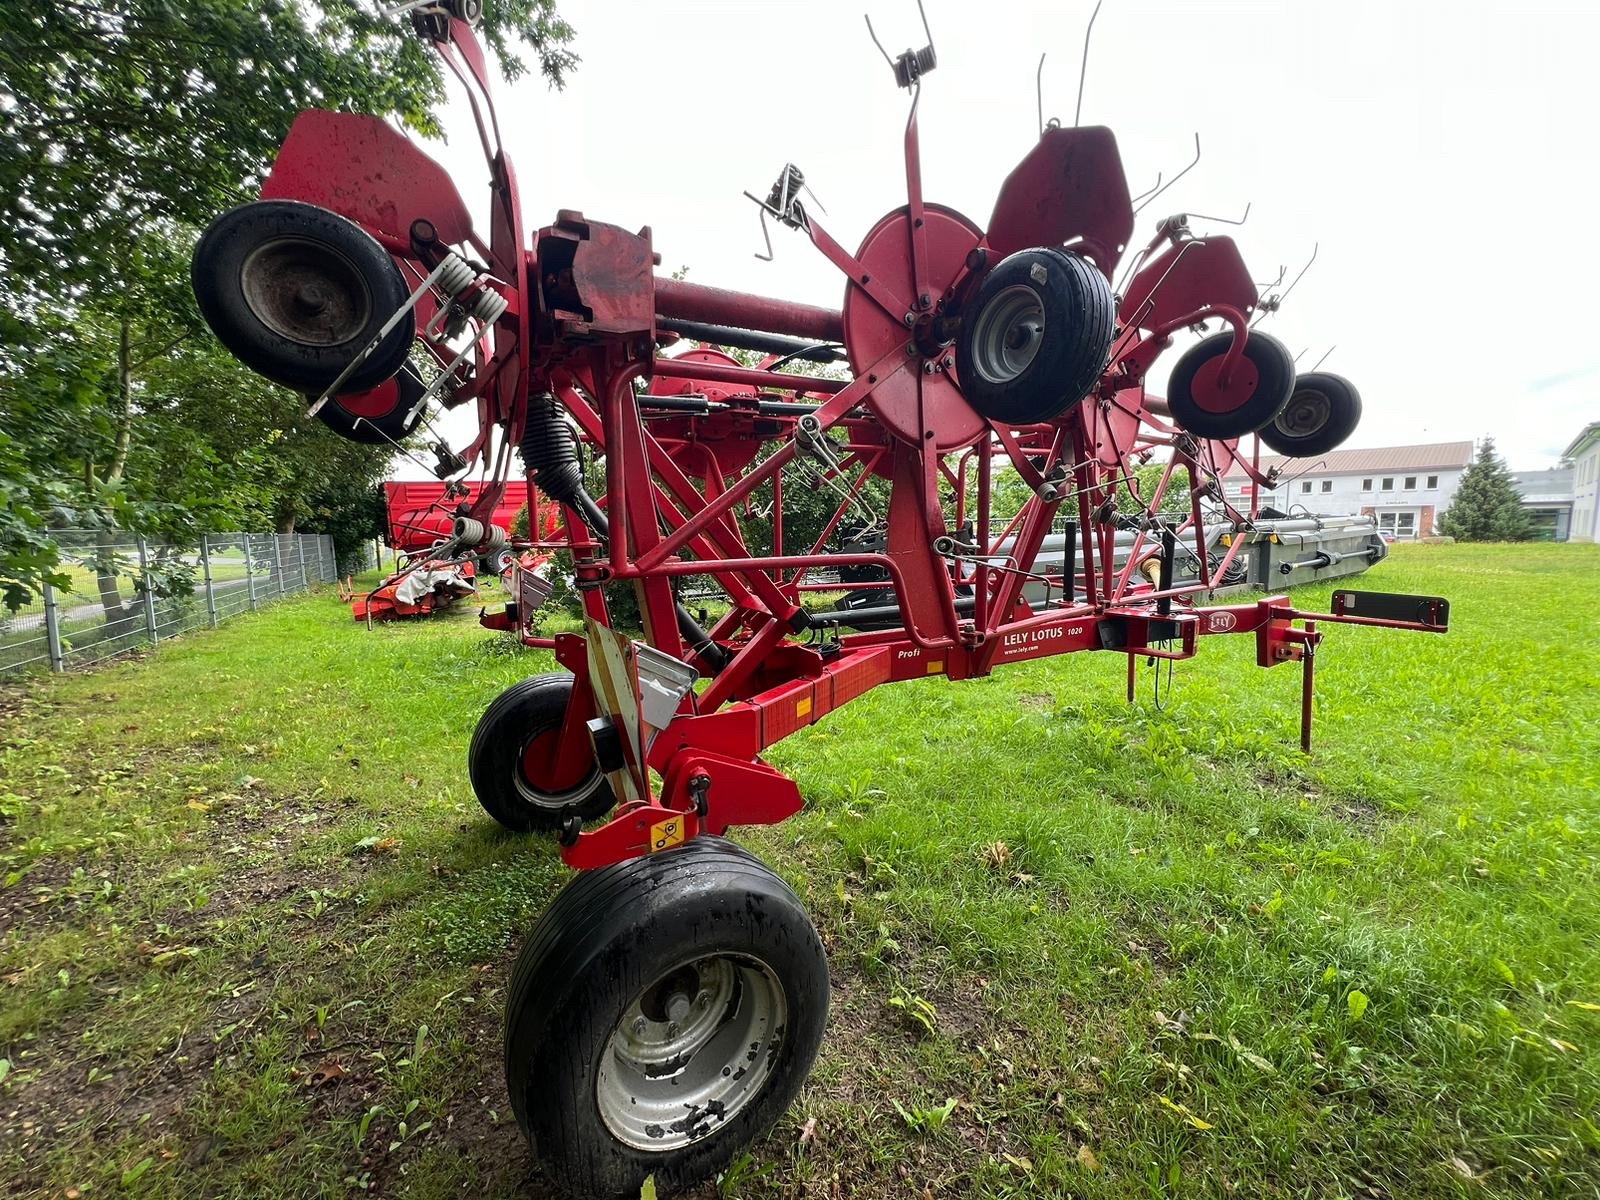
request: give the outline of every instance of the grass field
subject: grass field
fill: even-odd
[[[1453,598],[1448,637],[1331,627],[1319,658],[1316,755],[1297,751],[1298,671],[1256,669],[1252,638],[1208,639],[1164,706],[1124,705],[1122,659],[1088,654],[1010,668],[983,682],[932,680],[880,689],[776,748],[771,759],[799,779],[809,810],[785,825],[740,836],[799,888],[831,952],[835,999],[827,1045],[800,1102],[707,1196],[1431,1197],[1600,1195],[1600,546],[1520,547],[1401,546],[1365,583]],[[26,1196],[545,1195],[510,1115],[501,1075],[499,1020],[507,969],[521,935],[566,875],[550,844],[499,834],[464,784],[463,752],[479,712],[503,687],[551,666],[458,618],[365,631],[325,592],[165,646],[147,658],[90,674],[35,681],[0,704],[0,1191]]]

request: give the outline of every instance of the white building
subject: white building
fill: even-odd
[[[1569,465],[1552,469],[1514,472],[1512,481],[1521,497],[1522,506],[1529,516],[1535,528],[1535,540],[1566,541],[1570,539],[1575,472]]]
[[[1600,421],[1589,423],[1565,450],[1563,459],[1570,462],[1573,474],[1570,540],[1582,542],[1600,541]]]
[[[1404,538],[1433,536],[1439,514],[1447,509],[1475,452],[1471,441],[1366,449],[1337,449],[1307,460],[1262,454],[1259,467],[1264,471],[1276,466],[1281,473],[1275,489],[1260,491],[1259,504],[1292,515],[1304,512],[1320,515],[1375,515],[1380,530]],[[1236,464],[1223,479],[1230,502],[1248,506],[1252,487]],[[1600,460],[1600,425],[1594,429],[1596,458]]]

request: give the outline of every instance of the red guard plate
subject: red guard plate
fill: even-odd
[[[951,373],[922,374],[922,356],[914,351],[905,357],[909,368],[876,385],[865,403],[895,436],[916,446],[932,443],[939,452],[970,445],[986,428],[983,418],[968,406]],[[860,287],[847,285],[843,309],[845,341],[852,369],[860,376],[890,350],[912,344],[912,332],[900,316],[887,315]],[[928,263],[924,289],[937,301],[963,269],[967,254],[980,243],[981,233],[967,218],[943,206],[928,204],[924,211]],[[890,212],[869,231],[856,257],[865,271],[906,297],[913,296],[908,210],[902,208]],[[926,429],[934,431],[934,439],[924,439]],[[919,382],[923,408],[919,416]]]
[[[1119,316],[1122,321],[1150,330],[1219,303],[1231,306],[1248,316],[1258,301],[1258,292],[1234,240],[1226,236],[1177,243],[1142,266],[1130,283]]]
[[[1135,229],[1135,218],[1115,136],[1107,127],[1049,128],[1003,183],[988,228],[987,244],[1000,258],[1030,247],[1060,246],[1074,239],[1082,239],[1079,248],[1109,278]]]
[[[411,222],[422,217],[433,223],[442,242],[454,244],[466,240],[472,223],[460,195],[445,169],[378,117],[314,110],[304,110],[294,122],[262,191],[262,199],[289,199],[314,204],[349,218],[375,234],[408,245]]]

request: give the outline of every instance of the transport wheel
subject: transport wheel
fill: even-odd
[[[614,806],[614,795],[587,743],[584,754],[562,756],[561,729],[573,691],[573,676],[558,672],[524,680],[507,689],[485,710],[474,732],[468,755],[469,778],[482,807],[500,824],[515,832],[559,831],[565,817],[574,812],[585,821],[601,816]]]
[[[963,321],[956,350],[961,389],[969,405],[981,415],[1010,425],[1050,421],[1079,402],[1095,385],[1106,364],[1114,332],[1115,303],[1105,277],[1090,262],[1052,247],[1019,251],[1003,259],[985,278]]]
[[[317,413],[317,418],[335,432],[350,440],[369,445],[386,445],[402,441],[416,430],[424,414],[419,402],[426,389],[412,368],[406,366],[392,379],[383,382],[369,391],[330,398]]]
[[[311,204],[277,200],[249,203],[218,216],[201,237],[191,262],[191,281],[201,313],[223,344],[246,365],[273,381],[303,391],[321,393],[368,344],[410,295],[399,269],[375,239],[346,218]],[[395,374],[404,362],[415,332],[414,311],[398,323],[342,388],[351,392],[367,391]]]
[[[1290,457],[1307,457],[1322,454],[1339,446],[1357,428],[1362,410],[1360,396],[1353,384],[1339,375],[1322,372],[1311,372],[1297,378],[1290,400],[1273,422],[1259,429],[1261,440],[1273,450]]]
[[[1268,335],[1250,331],[1242,355],[1224,385],[1220,377],[1221,365],[1234,337],[1230,329],[1208,336],[1184,353],[1174,366],[1168,386],[1167,402],[1174,418],[1183,429],[1202,438],[1222,439],[1239,437],[1262,428],[1274,421],[1289,399],[1295,383],[1294,360],[1283,344]]]
[[[567,885],[532,929],[515,966],[510,983],[505,1036],[506,1072],[513,1111],[552,1180],[573,1197],[635,1199],[648,1175],[664,1194],[714,1175],[788,1108],[812,1065],[826,1025],[829,988],[826,958],[817,932],[795,894],[758,859],[721,838],[702,836],[679,848],[581,874]]]

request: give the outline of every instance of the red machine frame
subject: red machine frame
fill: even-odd
[[[463,351],[441,337],[423,342],[452,382],[445,405],[476,403],[480,432],[461,458],[484,475],[472,515],[487,519],[530,424],[530,398],[552,396],[579,438],[605,457],[604,531],[589,509],[558,501],[562,532],[534,547],[571,553],[591,633],[538,639],[525,612],[497,623],[553,650],[577,681],[556,752],[558,764],[595,758],[595,721],[619,720],[630,703],[596,646],[610,622],[602,586],[624,582],[637,588],[648,646],[697,669],[708,683],[683,695],[675,716],[608,763],[623,803],[601,828],[566,830],[561,853],[572,867],[598,867],[735,825],[779,822],[802,807],[795,783],[759,760],[760,751],[880,684],[935,675],[964,680],[1009,663],[1092,649],[1126,655],[1131,696],[1136,660],[1187,660],[1205,635],[1255,634],[1260,666],[1299,661],[1304,669],[1303,744],[1309,749],[1313,655],[1325,621],[1442,632],[1443,607],[1423,608],[1414,620],[1299,611],[1282,595],[1237,605],[1199,606],[1244,544],[1209,562],[1201,501],[1209,500],[1242,532],[1257,514],[1228,504],[1220,479],[1235,461],[1256,485],[1272,481],[1236,440],[1210,441],[1185,432],[1144,388],[1148,369],[1179,331],[1219,321],[1233,341],[1202,382],[1220,409],[1255,386],[1246,349],[1261,298],[1231,238],[1194,236],[1183,217],[1166,220],[1125,271],[1110,359],[1091,394],[1052,421],[1013,426],[983,417],[964,400],[949,328],[989,267],[1028,246],[1068,247],[1111,280],[1132,239],[1136,217],[1110,130],[1048,127],[1003,186],[987,231],[922,196],[917,100],[926,65],[908,51],[895,70],[913,96],[903,144],[907,198],[850,253],[799,202],[800,173],[787,167],[761,212],[803,233],[848,281],[839,311],[657,277],[650,229],[632,232],[567,211],[525,240],[513,167],[500,145],[483,53],[470,26],[454,19],[431,26],[437,51],[468,91],[493,182],[490,236],[478,236],[451,181],[412,144],[373,118],[311,111],[298,120],[262,194],[325,206],[359,224],[388,250],[415,286],[419,324],[432,331],[451,314],[478,313]],[[899,612],[898,629],[817,635],[801,602],[809,570],[847,566],[881,569]],[[715,351],[666,356],[679,328],[704,325],[846,347],[849,378],[804,373],[779,360],[748,367]],[[797,465],[840,494],[839,508],[816,543],[795,554],[782,546],[783,471]],[[892,481],[884,551],[829,554],[825,546],[874,473]],[[726,594],[728,609],[702,642],[685,638],[673,581],[706,575]],[[761,488],[773,498],[774,553],[751,554],[737,519]],[[470,287],[449,298],[428,287],[453,245],[483,261]],[[994,519],[995,463],[1012,466],[1034,494],[1009,522]],[[1122,490],[1141,500],[1135,549],[1117,569],[1111,513]],[[1036,562],[1059,516],[1071,516],[1081,543],[1053,575]],[[1179,538],[1195,542],[1200,578],[1181,585],[1159,569]],[[1188,481],[1191,511],[1175,526],[1158,515],[1170,481]],[[1140,498],[1132,468],[1160,452],[1170,455],[1154,495]],[[1041,580],[1061,600],[1030,604],[1022,589]]]

